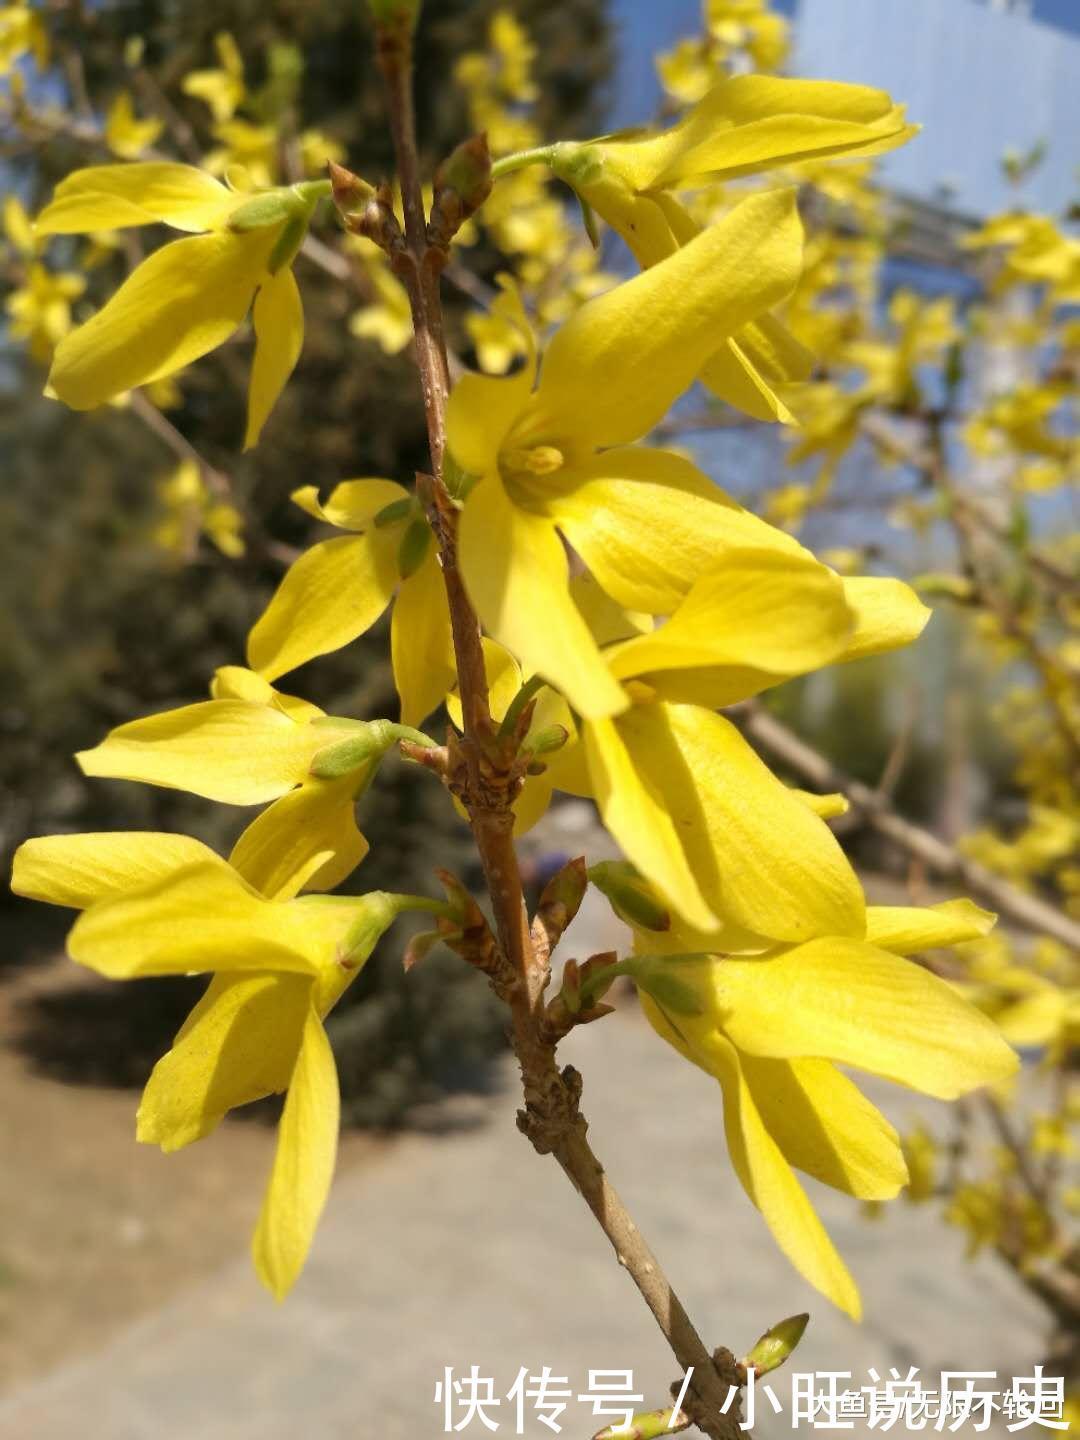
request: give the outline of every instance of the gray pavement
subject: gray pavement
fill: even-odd
[[[651,1405],[661,1402],[675,1373],[663,1340],[598,1229],[553,1162],[536,1157],[514,1128],[515,1093],[509,1068],[503,1091],[487,1107],[487,1124],[443,1136],[409,1136],[369,1170],[349,1170],[337,1183],[308,1268],[290,1301],[279,1307],[260,1290],[244,1256],[82,1360],[65,1365],[0,1402],[0,1440],[285,1440],[310,1434],[324,1440],[424,1440],[443,1433],[443,1413],[432,1397],[446,1366],[494,1379],[496,1392],[509,1391],[522,1365],[568,1376],[576,1394],[586,1389],[589,1369],[629,1369]],[[1041,1312],[991,1259],[965,1264],[959,1234],[945,1230],[930,1212],[897,1203],[876,1223],[862,1219],[854,1203],[814,1185],[821,1212],[863,1289],[867,1319],[857,1327],[820,1300],[789,1268],[731,1175],[724,1148],[718,1086],[682,1063],[630,1008],[570,1038],[565,1055],[582,1070],[593,1142],[707,1341],[743,1351],[772,1321],[807,1308],[813,1315],[796,1368],[853,1372],[853,1386],[868,1383],[867,1368],[920,1366],[928,1386],[942,1368],[1029,1375],[1042,1349]],[[567,952],[582,956],[612,943],[611,925],[589,905],[567,939]],[[564,1435],[583,1440],[604,1422],[576,1400],[561,1418]],[[908,1123],[915,1111],[914,1096],[876,1086],[894,1121]],[[515,1434],[514,1408],[506,1401],[493,1415],[502,1436]],[[791,1433],[788,1421],[764,1419],[757,1432],[766,1437]],[[554,1433],[527,1410],[524,1434],[537,1437]],[[475,1419],[462,1434],[478,1438],[492,1433]]]

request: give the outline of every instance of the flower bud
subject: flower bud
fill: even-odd
[[[332,161],[328,161],[328,170],[332,188],[332,198],[337,209],[344,215],[361,212],[376,193],[374,187],[346,168]]]
[[[429,238],[434,245],[447,245],[463,223],[482,206],[492,190],[492,162],[485,133],[479,133],[461,142],[438,167],[434,177],[434,193],[429,228]]]
[[[802,1313],[783,1320],[772,1327],[762,1335],[745,1357],[742,1363],[747,1369],[753,1368],[757,1376],[769,1373],[783,1364],[790,1356],[800,1342],[809,1320],[809,1313]]]
[[[671,915],[652,885],[628,862],[608,861],[593,865],[588,872],[590,881],[605,895],[617,915],[629,925],[653,931],[665,931],[671,928]]]

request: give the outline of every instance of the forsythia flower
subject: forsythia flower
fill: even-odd
[[[169,1152],[210,1134],[229,1110],[275,1093],[286,1093],[273,1169],[254,1236],[253,1257],[261,1281],[280,1299],[288,1292],[304,1264],[333,1176],[339,1123],[337,1071],[322,1022],[371,953],[378,939],[408,900],[378,892],[358,897],[265,898],[239,871],[193,838],[168,834],[119,832],[32,839],[16,855],[12,888],[23,896],[85,910],[68,937],[70,957],[112,979],[210,972],[215,977],[148,1081],[138,1113],[137,1138]]]
[[[346,645],[370,628],[392,601],[391,656],[404,724],[417,725],[441,701],[455,675],[449,614],[436,545],[418,500],[389,479],[366,479],[341,482],[323,506],[313,486],[294,491],[292,499],[310,514],[352,534],[316,544],[294,562],[248,637],[248,660],[251,668],[270,681],[308,660]]]
[[[0,7],[0,77],[8,75],[21,58],[28,53],[32,56],[39,71],[48,64],[50,51],[48,35],[40,14],[36,8],[26,3],[17,3]]]
[[[536,389],[537,359],[532,349],[525,367],[506,379],[467,374],[453,389],[447,415],[448,445],[456,464],[480,480],[468,493],[460,523],[460,564],[469,594],[486,629],[523,663],[558,687],[576,711],[589,716],[615,713],[627,704],[567,590],[567,562],[560,530],[607,588],[604,571],[653,576],[682,573],[675,535],[688,537],[691,550],[700,550],[696,502],[714,490],[704,477],[664,452],[628,448],[662,417],[728,335],[791,291],[799,273],[800,229],[790,191],[748,198],[726,218],[663,262],[583,306],[549,342]],[[659,614],[663,606],[635,606]]]
[[[245,448],[253,446],[299,355],[303,337],[303,314],[299,293],[290,268],[318,198],[329,191],[328,182],[312,182],[255,195],[235,194],[204,172],[185,165],[149,162],[97,167],[74,172],[57,186],[53,200],[36,220],[38,235],[82,233],[161,222],[180,230],[201,232],[162,247],[139,265],[103,309],[59,344],[48,381],[56,395],[74,409],[91,409],[133,388],[170,375],[229,339],[251,310],[256,342],[251,381]]]
[[[796,1179],[792,1167],[850,1195],[877,1201],[894,1196],[909,1177],[896,1131],[836,1066],[854,1067],[938,1098],[951,1099],[1014,1074],[1018,1061],[991,1023],[941,980],[903,956],[928,948],[956,944],[986,933],[994,918],[963,900],[923,909],[867,906],[862,935],[821,935],[807,943],[746,955],[723,954],[707,937],[676,925],[666,933],[636,932],[636,949],[649,955],[629,962],[647,1018],[661,1036],[722,1085],[726,1137],[734,1169],[785,1254],[808,1281],[856,1319],[861,1309],[857,1288]]]
[[[815,157],[875,153],[906,143],[916,132],[886,93],[861,86],[748,75],[721,80],[676,126],[659,134],[560,143],[536,153],[622,236],[643,268],[655,264],[697,235],[701,228],[671,192],[756,173]],[[772,316],[763,315],[719,345],[702,372],[702,381],[720,397],[755,417],[766,420],[793,418],[774,387],[807,378],[812,362],[807,352]]]
[[[276,691],[263,679],[239,667],[224,667],[216,673],[210,700],[129,722],[114,729],[99,745],[76,756],[84,775],[124,779],[184,790],[228,805],[272,804],[243,831],[228,859],[266,896],[273,899],[287,898],[304,888],[326,890],[340,883],[366,855],[369,845],[356,826],[354,802],[371,781],[377,764],[396,737],[393,729],[325,715],[317,706]]]
[[[215,38],[215,45],[220,63],[220,68],[190,72],[183,79],[181,87],[185,93],[203,100],[210,108],[216,121],[220,124],[231,119],[245,95],[244,70],[243,59],[232,35],[227,32],[219,32]]]
[[[228,500],[211,498],[198,463],[186,459],[164,480],[158,483],[157,492],[165,513],[154,528],[153,540],[162,549],[182,557],[192,554],[200,534],[205,534],[222,553],[233,559],[244,555],[243,520],[239,511]]]
[[[105,122],[105,139],[110,149],[116,154],[126,159],[134,159],[146,148],[153,145],[163,130],[163,122],[155,117],[139,121],[135,115],[132,96],[124,90],[115,99],[107,114]]]

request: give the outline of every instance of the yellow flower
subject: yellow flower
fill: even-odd
[[[460,524],[460,565],[469,594],[487,631],[527,667],[553,683],[582,715],[613,714],[626,705],[625,696],[605,668],[589,629],[569,598],[562,533],[614,598],[651,614],[669,613],[683,594],[677,583],[687,564],[681,545],[698,556],[730,516],[743,535],[750,520],[679,456],[628,446],[658,422],[728,335],[789,292],[798,276],[801,233],[791,192],[773,192],[745,200],[728,217],[657,266],[582,306],[548,344],[536,389],[537,361],[526,321],[519,311],[519,328],[532,346],[525,366],[507,379],[467,374],[452,390],[447,417],[449,451],[460,468],[480,480],[468,493]],[[650,576],[656,603],[642,605],[611,590],[610,575],[624,576],[632,588]]]
[[[238,510],[227,500],[212,498],[203,479],[199,464],[186,459],[156,487],[165,513],[153,529],[153,540],[160,548],[182,557],[192,554],[200,534],[205,534],[221,552],[232,559],[244,555],[243,519]]]
[[[354,313],[349,320],[349,329],[355,336],[375,341],[386,355],[397,355],[413,340],[412,312],[409,298],[404,286],[390,271],[381,253],[373,256],[365,253],[365,269],[373,291],[373,300]]]
[[[68,937],[70,957],[112,979],[210,972],[214,978],[148,1081],[138,1111],[137,1138],[171,1152],[212,1132],[229,1110],[272,1094],[286,1092],[275,1159],[253,1241],[253,1258],[260,1280],[282,1299],[301,1271],[328,1195],[336,1157],[340,1107],[336,1069],[322,1021],[367,960],[381,935],[403,909],[417,907],[412,897],[385,895],[267,899],[239,871],[193,838],[168,834],[116,832],[31,839],[16,854],[12,888],[23,896],[85,910]]]
[[[239,667],[222,667],[215,676],[210,700],[136,720],[115,728],[99,745],[76,756],[84,775],[117,778],[184,790],[225,804],[248,806],[272,803],[241,833],[229,859],[266,897],[287,898],[303,889],[329,890],[341,882],[365,857],[369,844],[356,826],[354,806],[398,732],[384,721],[368,725],[350,719],[325,716],[318,707],[274,690],[264,679]]]
[[[117,95],[106,116],[105,125],[105,138],[112,152],[126,159],[136,159],[142,151],[154,144],[164,128],[162,121],[156,118],[137,120],[131,95],[125,90]]]
[[[636,933],[637,958],[623,964],[634,977],[645,1014],[660,1035],[722,1085],[727,1144],[736,1174],[786,1255],[807,1280],[855,1319],[861,1311],[858,1290],[793,1173],[793,1167],[849,1195],[869,1200],[890,1199],[909,1178],[896,1131],[836,1066],[852,1067],[945,1100],[1014,1074],[1018,1062],[993,1025],[945,983],[903,955],[984,935],[994,918],[962,899],[923,909],[869,906],[861,935],[823,936],[808,943],[742,956],[724,955],[708,937],[677,926],[665,933]]]
[[[8,75],[23,56],[28,54],[32,56],[38,70],[44,69],[49,62],[50,52],[48,34],[38,9],[25,2],[0,6],[0,78]]]
[[[404,724],[417,725],[441,702],[455,675],[448,608],[435,543],[419,502],[395,482],[379,479],[342,481],[323,505],[314,486],[294,491],[292,500],[312,515],[352,534],[314,545],[293,564],[248,638],[248,662],[254,670],[270,681],[317,656],[342,648],[370,628],[393,600],[391,654]]]
[[[317,200],[328,192],[329,182],[310,182],[253,196],[232,193],[210,176],[192,167],[168,163],[132,163],[79,170],[63,180],[35,225],[38,235],[82,233],[160,222],[195,234],[162,247],[139,265],[103,309],[59,344],[48,381],[54,393],[74,409],[92,409],[131,389],[172,374],[228,340],[251,310],[256,342],[250,388],[245,449],[253,446],[299,355],[303,337],[303,314],[298,290],[290,268]]]
[[[210,108],[218,124],[230,120],[245,96],[244,72],[243,61],[234,38],[227,32],[220,32],[215,38],[215,45],[220,63],[220,68],[191,72],[184,77],[181,87],[185,93],[203,100]]]
[[[46,364],[52,356],[55,348],[71,328],[71,302],[82,294],[85,288],[85,281],[80,275],[54,272],[35,260],[28,265],[22,277],[22,282],[6,299],[5,308],[11,319],[10,332],[12,338],[26,340],[32,358]]]
[[[542,159],[622,236],[643,268],[654,265],[699,234],[700,226],[672,193],[791,164],[813,157],[876,153],[904,144],[916,131],[886,93],[861,86],[746,75],[721,80],[675,127],[656,135],[616,137],[583,143],[563,142],[502,162],[507,169]],[[765,314],[723,341],[702,371],[703,382],[721,398],[758,419],[793,419],[776,387],[808,378],[813,359],[776,319]]]

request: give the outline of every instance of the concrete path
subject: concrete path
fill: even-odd
[[[629,1369],[651,1405],[663,1401],[674,1365],[628,1277],[617,1267],[600,1232],[553,1162],[535,1156],[513,1126],[516,1099],[510,1075],[484,1126],[443,1137],[410,1136],[369,1173],[349,1171],[336,1186],[308,1270],[290,1301],[278,1307],[261,1292],[244,1258],[136,1325],[95,1356],[67,1365],[0,1402],[0,1440],[354,1440],[425,1440],[443,1433],[443,1413],[432,1397],[445,1366],[493,1377],[497,1394],[509,1390],[522,1366],[568,1376],[575,1394],[586,1390],[589,1369]],[[633,1009],[573,1036],[565,1055],[582,1070],[594,1144],[707,1340],[743,1351],[772,1321],[807,1308],[813,1319],[798,1355],[798,1369],[852,1371],[854,1387],[868,1383],[867,1368],[920,1366],[928,1387],[943,1368],[1028,1375],[1041,1350],[1041,1313],[991,1260],[965,1265],[961,1238],[926,1211],[897,1204],[876,1224],[860,1219],[854,1203],[814,1186],[821,1212],[863,1289],[867,1318],[859,1328],[834,1312],[792,1273],[732,1177],[723,1145],[719,1089],[659,1042]],[[609,923],[591,908],[577,920],[571,952],[582,956],[613,941]],[[576,1400],[561,1418],[564,1435],[583,1440],[605,1422]],[[875,1087],[899,1124],[913,1117],[913,1097]],[[506,1401],[494,1415],[501,1435],[515,1434],[514,1408]],[[766,1437],[791,1433],[788,1421],[764,1419],[757,1432]],[[549,1438],[553,1432],[527,1410],[524,1435]],[[462,1434],[479,1438],[491,1433],[475,1420]]]

